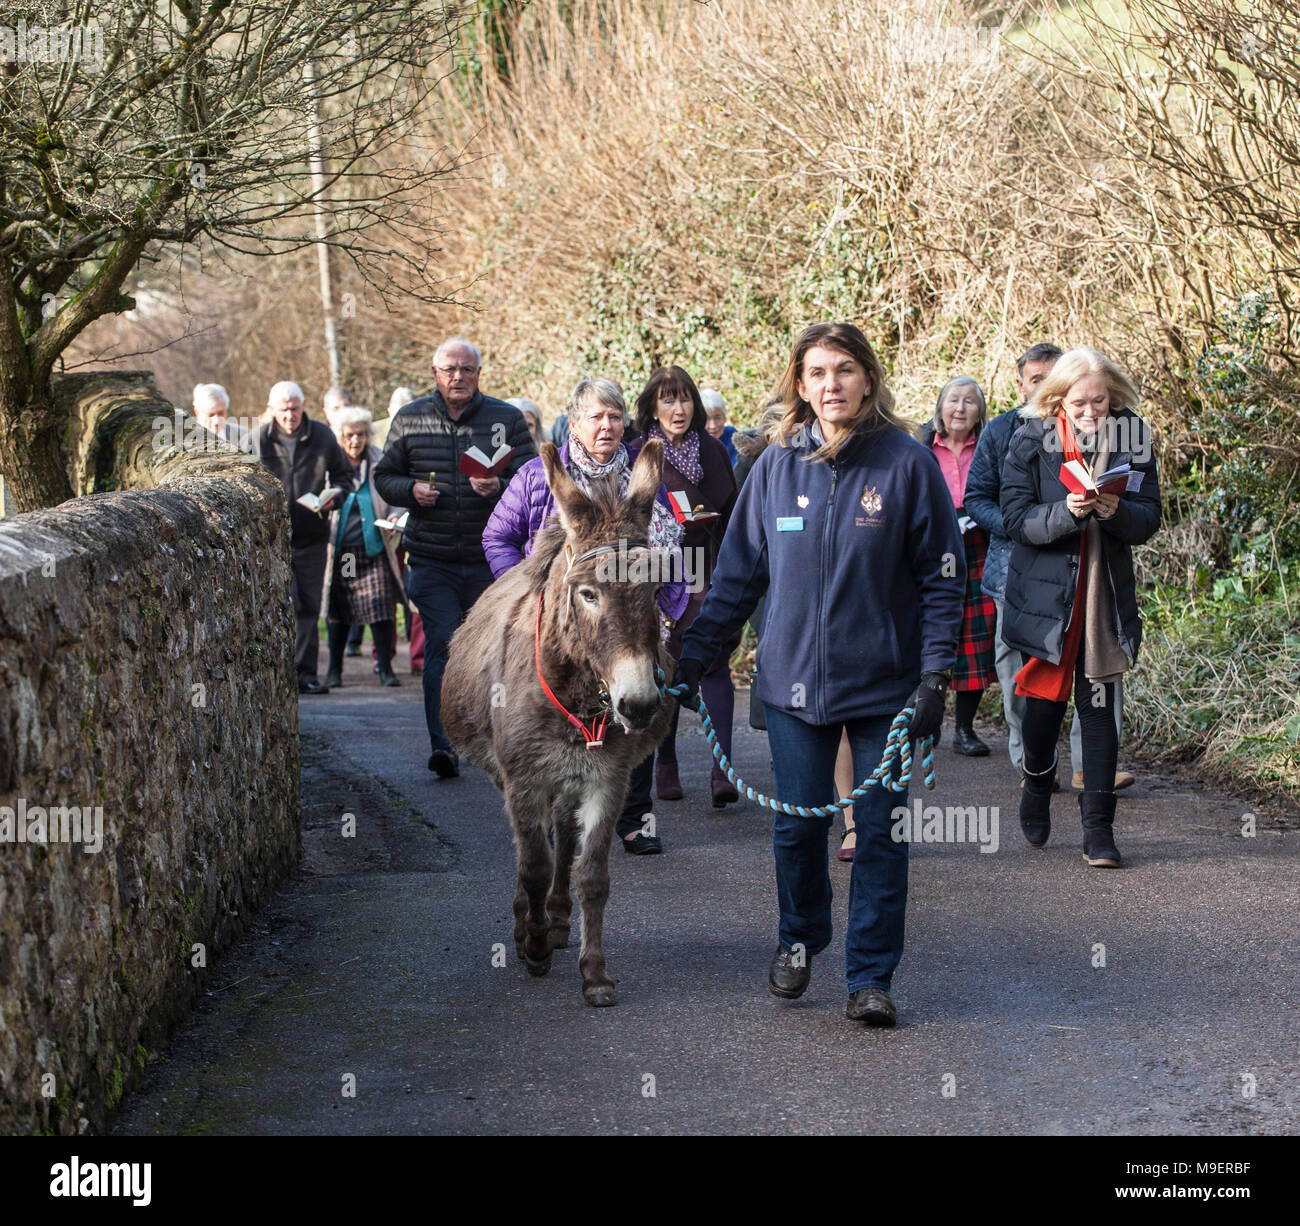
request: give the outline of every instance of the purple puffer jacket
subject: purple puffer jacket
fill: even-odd
[[[546,481],[542,459],[538,457],[525,463],[510,481],[490,517],[482,538],[483,548],[493,576],[497,578],[532,553],[535,538],[555,511],[555,499]],[[685,579],[666,583],[659,592],[659,605],[666,615],[676,621],[689,603],[690,593]],[[639,453],[642,440],[638,439],[626,444],[632,461]],[[666,490],[661,485],[656,499],[672,514]],[[567,468],[569,444],[565,443],[560,449],[560,458]]]

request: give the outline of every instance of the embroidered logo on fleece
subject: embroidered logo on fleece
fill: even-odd
[[[884,522],[882,514],[883,506],[883,498],[873,485],[864,485],[864,489],[859,501],[860,505],[865,512],[867,516],[855,516],[855,526],[867,526],[874,527],[879,526]]]

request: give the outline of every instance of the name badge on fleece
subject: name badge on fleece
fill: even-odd
[[[801,517],[778,517],[776,522],[777,532],[795,532],[804,530],[804,519]]]

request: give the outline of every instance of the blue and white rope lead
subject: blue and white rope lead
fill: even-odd
[[[701,715],[703,729],[713,755],[729,780],[744,797],[772,810],[801,817],[829,817],[866,797],[872,787],[881,785],[897,794],[906,791],[910,783],[912,764],[911,740],[907,735],[914,708],[904,708],[892,721],[881,763],[872,774],[854,789],[850,795],[828,805],[813,807],[793,806],[758,793],[740,778],[721,749],[715,731],[703,700],[697,692],[690,705]],[[933,789],[935,782],[933,759],[934,742],[931,736],[921,742],[924,787]],[[677,698],[685,693],[686,686],[666,687],[663,670],[655,670],[661,695]],[[895,762],[898,767],[897,779],[891,778]]]

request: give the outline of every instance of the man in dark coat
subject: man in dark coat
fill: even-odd
[[[267,402],[273,419],[257,430],[254,451],[285,488],[291,520],[293,563],[292,597],[296,621],[295,658],[299,693],[324,694],[329,690],[318,683],[318,623],[328,545],[328,512],[335,499],[331,498],[314,511],[297,500],[307,494],[319,494],[328,487],[340,488],[350,479],[351,467],[328,426],[305,417],[303,392],[297,384],[283,381],[272,388]]]
[[[1016,385],[1022,401],[1017,408],[992,419],[982,431],[968,475],[964,510],[990,537],[981,584],[983,592],[994,601],[997,612],[995,632],[995,666],[1002,695],[1003,711],[1008,727],[1008,752],[1013,764],[1019,771],[1022,763],[1021,725],[1026,701],[1015,693],[1014,677],[1022,663],[1019,653],[1007,646],[1002,637],[1003,607],[1008,563],[1013,545],[1005,532],[1000,504],[1002,466],[1013,434],[1024,423],[1019,413],[1063,351],[1049,342],[1032,345],[1018,360]]]
[[[403,407],[392,419],[384,455],[374,471],[375,485],[387,503],[412,509],[403,535],[410,568],[407,590],[420,615],[426,636],[423,688],[431,751],[428,766],[442,778],[458,775],[458,759],[444,733],[440,718],[440,694],[449,640],[465,614],[493,579],[482,545],[483,530],[508,480],[536,453],[523,413],[505,401],[485,396],[477,389],[482,355],[470,342],[455,337],[440,344],[433,357],[434,392]],[[463,455],[473,446],[490,458],[503,445],[513,448],[504,469],[497,476],[469,477],[458,469]]]

